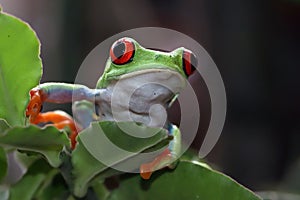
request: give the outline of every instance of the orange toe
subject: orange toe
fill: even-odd
[[[43,102],[42,101],[41,95],[39,90],[35,89],[34,89],[30,91],[30,101],[26,109],[26,116],[29,117],[31,123],[33,123],[40,112],[42,105]]]
[[[151,163],[149,164],[142,164],[140,167],[140,175],[143,179],[147,180],[150,179],[150,178],[152,174],[151,167]]]

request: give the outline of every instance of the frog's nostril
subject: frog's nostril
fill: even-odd
[[[187,77],[188,77],[196,70],[197,62],[196,56],[189,50],[185,49],[183,51],[182,59],[182,63],[183,69]]]

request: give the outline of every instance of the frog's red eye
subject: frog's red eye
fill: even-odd
[[[133,41],[128,38],[122,38],[118,40],[112,45],[112,46],[110,50],[110,56],[113,63],[119,65],[125,64],[129,62],[133,59],[135,51],[135,46],[133,42]]]
[[[187,77],[188,77],[196,70],[197,62],[196,56],[189,50],[185,49],[183,51],[182,59],[183,65],[183,69]]]

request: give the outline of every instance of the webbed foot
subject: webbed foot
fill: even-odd
[[[30,100],[27,106],[26,111],[26,117],[29,118],[30,123],[33,123],[36,119],[36,118],[39,114],[41,110],[43,102],[41,93],[39,89],[37,88],[35,88],[30,91]]]

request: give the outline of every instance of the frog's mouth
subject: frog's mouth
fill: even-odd
[[[181,74],[174,70],[168,69],[152,68],[154,69],[145,69],[128,73],[123,75],[119,76],[119,81],[125,81],[128,85],[126,86],[130,87],[137,86],[141,86],[147,84],[155,84],[167,88],[175,94],[179,93],[185,86],[186,84],[186,80]]]

